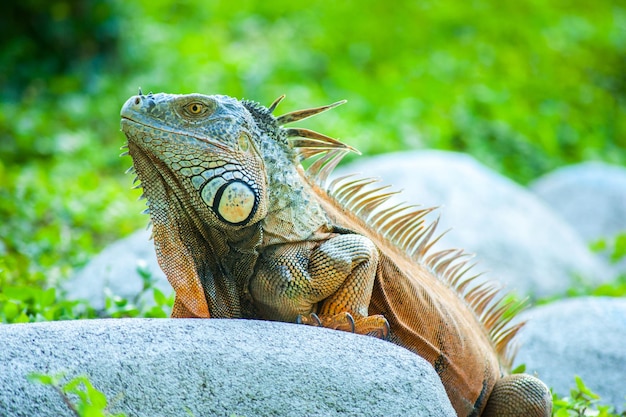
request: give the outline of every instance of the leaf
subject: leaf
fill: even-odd
[[[96,389],[90,384],[87,388],[87,392],[92,405],[101,409],[106,408],[107,404],[107,399],[105,395],[100,391]]]
[[[48,288],[47,290],[43,291],[39,294],[39,301],[40,307],[45,307],[50,306],[54,304],[56,300],[56,289],[54,288]]]
[[[600,397],[589,389],[584,383],[581,377],[579,376],[575,376],[575,380],[578,391],[591,399],[599,399]]]
[[[27,375],[27,379],[32,382],[36,382],[40,383],[44,385],[54,385],[57,381],[54,377],[50,375],[33,372]]]
[[[6,322],[9,323],[13,322],[16,317],[19,313],[19,306],[13,301],[8,301],[3,305],[2,310],[3,314]]]
[[[614,245],[614,249],[611,255],[611,262],[616,263],[626,256],[626,232],[618,235],[615,239]]]
[[[607,249],[607,243],[606,239],[599,239],[589,244],[589,247],[592,252],[599,253]]]
[[[160,291],[157,287],[153,288],[153,293],[154,299],[157,305],[159,306],[166,305],[167,303],[167,298],[162,291]]]
[[[526,366],[525,364],[521,364],[515,368],[512,371],[511,369],[511,374],[520,374],[525,372],[526,370]]]

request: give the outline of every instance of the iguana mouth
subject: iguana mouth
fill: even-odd
[[[170,129],[160,126],[157,127],[153,125],[139,121],[128,116],[121,115],[122,131],[130,136],[134,137],[135,135],[124,128],[124,124],[131,124],[138,125],[146,127],[153,131],[159,131],[175,135],[187,137],[192,138],[199,141],[215,147],[225,152],[231,152],[230,148],[216,140],[210,138],[194,135],[189,133],[174,129]]]

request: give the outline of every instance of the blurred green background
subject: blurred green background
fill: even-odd
[[[145,92],[217,93],[255,100],[267,105],[283,92],[287,97],[277,113],[347,99],[350,103],[305,124],[310,127],[339,138],[369,154],[421,148],[451,149],[466,152],[519,183],[525,183],[559,166],[585,160],[600,160],[623,165],[626,159],[626,2],[620,0],[393,1],[294,2],[290,1],[215,1],[27,0],[4,4],[0,27],[0,285],[56,283],[108,243],[145,225],[148,219],[139,213],[145,206],[130,189],[131,178],[123,175],[131,159],[117,157],[124,138],[119,129],[119,108],[141,86]]]

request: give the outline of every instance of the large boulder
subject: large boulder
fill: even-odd
[[[612,237],[617,233],[626,231],[626,168],[597,162],[587,162],[561,168],[547,174],[530,184],[530,189],[543,200],[575,229],[588,242],[603,238]]]
[[[517,338],[520,348],[515,360],[516,365],[525,364],[527,373],[537,373],[540,378],[560,395],[568,395],[570,389],[575,387],[574,376],[579,375],[590,389],[600,395],[602,402],[612,404],[621,410],[626,410],[626,299],[601,297],[587,297],[561,300],[544,306],[534,308],[524,313],[520,318],[529,320]]]
[[[379,177],[382,183],[404,191],[388,204],[404,201],[425,206],[441,206],[437,212],[441,214],[440,230],[453,229],[442,238],[435,248],[460,248],[477,255],[478,271],[488,271],[486,276],[503,282],[507,288],[520,294],[541,297],[562,293],[576,283],[575,277],[592,282],[601,282],[613,277],[606,264],[591,253],[576,231],[535,196],[523,187],[484,166],[468,155],[441,151],[417,151],[382,155],[365,159],[338,170],[337,176],[355,172],[365,173],[366,177]]]
[[[0,415],[16,417],[73,416],[57,392],[50,387],[29,382],[26,377],[30,372],[49,373],[66,372],[68,377],[87,375],[94,386],[115,401],[110,411],[134,416],[235,415],[325,416],[329,415],[368,416],[394,415],[451,416],[455,415],[436,372],[425,360],[403,348],[374,338],[301,325],[247,320],[140,319],[102,320],[54,322],[0,326]]]
[[[575,229],[582,237],[585,242],[592,242],[602,239],[610,242],[620,233],[626,233],[626,168],[597,162],[587,162],[561,168],[549,173],[530,184],[530,189],[543,200]],[[614,266],[615,274],[626,273],[626,258]],[[608,258],[609,253],[604,253]]]

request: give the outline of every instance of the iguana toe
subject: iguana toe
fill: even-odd
[[[347,312],[343,312],[335,315],[319,317],[317,314],[313,313],[306,315],[299,315],[296,320],[296,323],[301,324],[309,325],[317,327],[322,327],[355,333],[355,321],[351,314]]]
[[[321,318],[323,327],[355,333],[355,321],[353,317],[350,313],[346,312],[342,312],[331,316],[322,316]]]
[[[386,340],[388,339],[390,331],[390,327],[389,323],[385,317],[381,315],[373,315],[371,316],[365,317],[356,321],[355,326],[356,330],[355,331],[356,333],[370,336]]]

